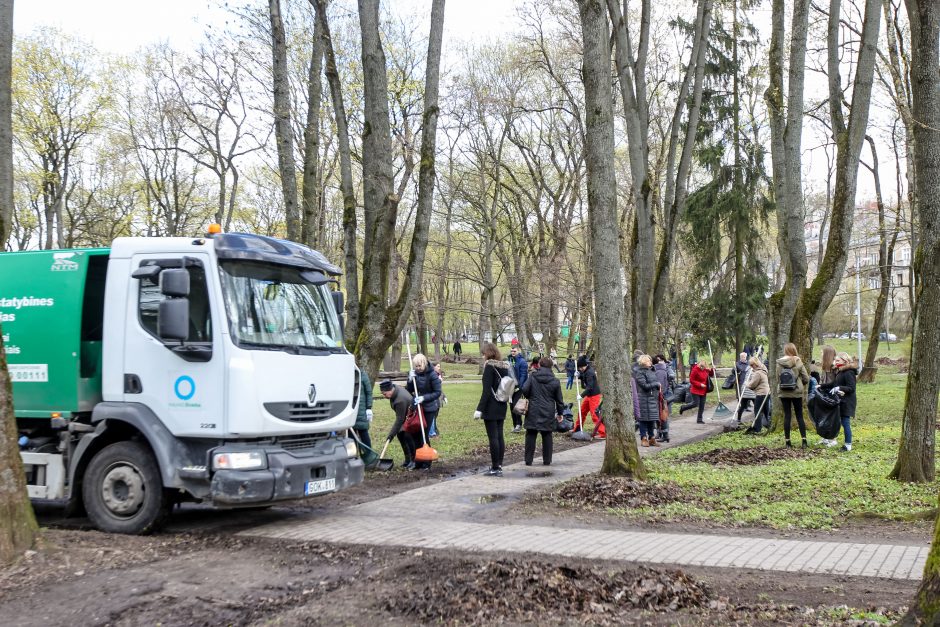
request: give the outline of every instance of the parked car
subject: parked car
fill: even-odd
[[[844,333],[840,335],[839,334],[838,339],[850,339],[850,334],[848,333]]]
[[[896,334],[892,333],[881,332],[879,335],[879,340],[886,341],[895,342],[899,339]]]
[[[849,335],[851,339],[862,339],[862,340],[866,339],[866,334],[857,332],[853,332]]]

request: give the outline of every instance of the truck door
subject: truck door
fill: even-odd
[[[160,302],[166,298],[161,291],[159,273],[133,280],[129,290],[126,340],[124,356],[124,401],[144,403],[156,414],[173,434],[179,437],[214,437],[224,432],[223,416],[224,364],[219,330],[223,314],[211,278],[217,275],[211,268],[208,255],[193,255],[182,258],[154,255],[134,255],[131,265],[132,272],[154,265],[168,269],[185,267],[190,276],[189,305],[189,335],[185,341],[161,339],[158,334],[158,314]]]

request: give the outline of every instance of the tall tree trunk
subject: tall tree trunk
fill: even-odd
[[[12,386],[8,370],[2,328],[0,328],[0,564],[7,564],[32,546],[38,533],[38,527],[28,498],[25,477],[19,451],[16,425],[13,407]],[[4,162],[0,169],[0,206],[7,208],[12,207],[13,185],[12,151],[12,119],[11,102],[12,82],[13,0],[0,0],[0,159]],[[4,247],[6,240],[6,236],[0,242],[0,251]]]
[[[357,230],[356,197],[353,182],[348,120],[342,93],[342,84],[339,76],[336,57],[327,16],[327,0],[309,0],[315,7],[317,20],[322,30],[326,64],[325,73],[330,89],[335,121],[340,165],[340,184],[343,200],[344,261],[346,296],[346,314],[345,341],[348,348],[354,348],[360,329],[360,295],[357,247]],[[375,380],[376,371],[367,371],[371,379]]]
[[[451,229],[453,214],[453,200],[448,198],[444,230],[445,234],[445,245],[441,273],[438,281],[437,292],[437,311],[435,353],[435,359],[440,361],[440,346],[444,339],[447,304],[447,289],[452,243],[452,236]],[[453,180],[453,158],[449,164],[451,168],[451,180]]]
[[[304,146],[304,166],[302,178],[302,191],[301,242],[312,248],[321,247],[320,236],[321,215],[323,212],[323,192],[320,179],[320,120],[322,96],[322,79],[324,48],[323,26],[320,20],[315,21],[311,55],[308,72],[308,101],[306,121],[303,134]]]
[[[881,15],[880,0],[867,0],[848,122],[843,119],[842,104],[844,97],[839,70],[841,60],[839,42],[841,0],[831,0],[828,38],[830,118],[837,147],[836,178],[828,241],[824,258],[820,262],[817,274],[808,288],[802,292],[793,320],[791,339],[799,348],[801,354],[810,355],[812,347],[812,330],[826,310],[840,287],[846,264],[854,220],[858,164],[867,128]]]
[[[274,127],[278,157],[279,170],[284,201],[287,233],[287,239],[300,242],[300,223],[297,198],[296,170],[294,156],[293,135],[291,127],[292,110],[287,65],[287,48],[285,31],[281,13],[280,0],[269,0],[269,14],[272,36]]]
[[[1,0],[0,5],[0,183],[3,187],[0,191],[0,252],[4,251],[11,234],[14,202],[13,191],[13,162],[12,101],[11,88],[12,64],[13,0]]]
[[[611,53],[608,41],[609,30],[602,0],[578,0],[584,49],[582,77],[585,91],[585,161],[587,169],[588,206],[595,300],[596,334],[598,338],[598,372],[605,397],[605,423],[608,431],[601,473],[644,479],[646,471],[638,452],[633,425],[628,363],[623,357],[628,351],[624,303],[623,269],[618,239],[616,181],[614,167],[614,127],[611,84],[609,79]]]
[[[908,379],[899,459],[891,476],[906,481],[932,481],[934,477],[934,432],[940,383],[940,361],[937,357],[937,347],[940,341],[940,277],[936,271],[940,261],[940,131],[940,82],[937,75],[940,64],[940,4],[929,0],[906,0],[911,25],[912,55],[911,74],[915,143],[916,194],[920,213],[922,235],[914,262],[919,284],[919,294],[915,310],[910,373]],[[902,623],[934,625],[940,620],[940,518],[938,518],[920,589]]]
[[[875,363],[879,345],[879,336],[883,323],[891,288],[892,273],[892,265],[895,247],[899,231],[899,221],[896,214],[894,226],[890,234],[888,233],[879,170],[879,165],[875,143],[870,136],[866,136],[872,155],[872,165],[869,169],[873,175],[878,213],[879,235],[879,266],[880,286],[862,373],[859,377],[860,382],[873,382],[877,371]]]
[[[910,370],[908,377],[899,456],[891,476],[901,481],[918,482],[933,481],[935,477],[935,429],[938,393],[940,389],[940,361],[937,357],[937,347],[940,341],[940,274],[936,270],[940,265],[940,82],[937,69],[940,64],[940,4],[923,0],[906,0],[911,27],[912,52],[911,77],[915,142],[916,196],[920,214],[920,238],[913,262],[918,293],[914,313]],[[929,588],[936,604],[929,622],[940,616],[940,545],[935,539],[922,588],[922,594]]]
[[[769,357],[771,388],[776,386],[776,359],[790,338],[792,322],[797,303],[804,288],[807,271],[801,179],[801,144],[803,117],[809,0],[795,0],[792,15],[789,58],[785,60],[784,49],[786,38],[785,20],[786,0],[772,0],[771,23],[771,41],[769,53],[769,83],[765,96],[770,121],[774,200],[776,205],[778,233],[776,242],[785,273],[784,286],[769,299],[768,308],[770,314],[769,337]],[[785,93],[783,74],[789,64],[788,85]],[[775,427],[781,415],[781,406],[777,404],[774,419]]]

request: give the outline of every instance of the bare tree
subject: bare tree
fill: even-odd
[[[18,447],[16,426],[13,408],[12,387],[8,369],[2,331],[0,329],[0,564],[6,564],[32,546],[39,530],[27,495],[26,482]],[[0,203],[7,208],[12,207],[13,198],[12,137],[12,106],[11,101],[12,79],[13,21],[14,0],[0,0],[0,161],[6,161],[0,171]],[[5,235],[8,230],[0,229]],[[6,224],[6,217],[0,224]]]
[[[287,65],[287,45],[280,0],[269,0],[269,15],[272,43],[272,71],[274,127],[282,191],[284,199],[287,239],[300,241],[301,229],[297,197],[296,165],[294,159],[293,135],[291,129],[292,107]]]
[[[608,42],[609,30],[602,0],[579,0],[584,55],[583,78],[585,94],[585,160],[587,168],[588,207],[593,257],[596,327],[598,338],[598,369],[605,397],[605,422],[608,427],[602,473],[644,478],[645,469],[639,456],[633,426],[628,364],[622,357],[628,352],[623,293],[623,269],[617,237],[616,181],[613,164],[614,140],[613,98],[609,76],[611,53]]]

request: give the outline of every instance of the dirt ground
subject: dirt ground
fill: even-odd
[[[677,571],[575,559],[535,557],[528,559],[481,554],[286,543],[206,533],[148,537],[112,536],[93,531],[48,530],[43,547],[0,575],[0,613],[6,626],[87,625],[215,625],[414,624],[590,624],[813,625],[846,624],[844,606],[895,615],[916,590],[914,583],[825,576],[807,576],[721,569]]]
[[[875,624],[851,618],[863,610],[895,618],[916,590],[916,582],[725,569],[651,569],[619,563],[538,556],[533,557],[392,548],[306,544],[237,537],[234,532],[248,525],[369,501],[486,468],[489,454],[482,449],[466,459],[438,465],[429,472],[396,472],[370,475],[366,483],[346,492],[238,516],[191,506],[175,514],[169,530],[151,537],[116,536],[90,530],[80,519],[63,524],[57,511],[39,512],[44,529],[42,545],[9,568],[0,570],[0,623],[13,626],[98,625],[222,625],[417,624],[816,625]],[[827,534],[779,533],[781,537],[905,541],[930,539],[927,523],[890,524],[861,521],[854,527]],[[575,521],[597,527],[628,528],[633,524],[604,514],[550,511],[543,504],[527,502],[511,510],[506,516],[558,526],[560,531]],[[700,525],[635,525],[638,529],[677,532],[712,531]],[[713,529],[718,532],[766,536],[769,530]],[[506,463],[521,460],[521,446],[509,445]],[[565,439],[558,448],[580,446]]]

